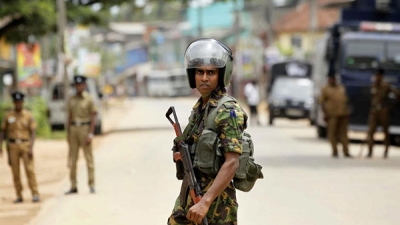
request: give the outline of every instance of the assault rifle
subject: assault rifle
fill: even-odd
[[[176,163],[180,160],[183,164],[185,176],[189,178],[190,195],[196,205],[200,201],[202,197],[202,193],[200,185],[197,181],[193,168],[188,144],[181,140],[180,140],[177,146],[179,151],[175,152],[173,156]],[[177,117],[176,112],[173,106],[171,106],[166,113],[166,116],[174,128],[177,137],[182,136],[182,131]],[[202,225],[209,225],[205,216],[202,221]],[[173,114],[175,122],[169,117]]]

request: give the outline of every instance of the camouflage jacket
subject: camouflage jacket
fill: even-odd
[[[245,112],[238,103],[231,102],[227,102],[219,108],[215,119],[216,125],[216,131],[220,140],[224,152],[236,152],[240,154],[242,153],[242,141],[241,136],[246,127],[248,117]],[[185,140],[189,144],[197,143],[197,142],[205,126],[205,112],[208,107],[209,111],[216,108],[220,99],[227,94],[218,88],[211,94],[208,104],[204,104],[201,96],[194,106],[190,117],[188,126],[191,126],[186,134]],[[236,118],[232,118],[232,109],[236,115]]]

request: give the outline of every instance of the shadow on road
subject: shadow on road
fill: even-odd
[[[140,127],[126,128],[114,129],[107,131],[105,131],[102,135],[106,136],[111,134],[124,133],[136,132],[153,131],[167,130],[171,130],[172,133],[173,131],[173,130],[172,126],[154,127],[150,127],[146,126],[148,127]]]
[[[295,137],[293,138],[299,141],[309,142],[318,143],[316,142],[320,143],[324,142],[329,143],[329,140],[325,138],[310,137],[306,137],[303,136],[299,137]],[[365,140],[355,139],[349,139],[350,144],[361,144],[365,145],[366,148],[367,144]],[[374,143],[379,145],[384,143],[383,142],[382,140],[375,140],[375,142]],[[340,143],[339,144],[340,146]]]
[[[354,168],[358,169],[362,167],[366,167],[376,169],[391,169],[396,168],[400,169],[400,157],[398,156],[389,157],[388,159],[383,159],[383,156],[380,151],[376,151],[372,159],[360,158],[356,156],[352,159],[348,159],[341,156],[338,158],[333,158],[329,155],[323,156],[301,155],[281,156],[258,156],[256,161],[266,168],[281,168],[283,169],[296,167],[315,170],[316,169],[343,169]],[[392,151],[396,149],[390,150]]]

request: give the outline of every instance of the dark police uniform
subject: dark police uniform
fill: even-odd
[[[92,193],[94,193],[95,180],[94,173],[94,163],[92,151],[92,144],[87,144],[86,141],[87,137],[93,138],[93,134],[90,130],[91,126],[91,119],[93,114],[97,113],[97,109],[94,103],[92,98],[88,92],[83,91],[82,96],[76,95],[72,97],[69,101],[68,106],[70,122],[69,129],[69,150],[71,190],[65,194],[77,193],[77,164],[79,153],[79,148],[82,147],[86,161],[88,173],[88,184]],[[86,83],[86,77],[84,76],[78,75],[74,77],[74,84],[81,84]]]
[[[9,161],[12,171],[13,179],[17,197],[15,204],[23,201],[22,191],[23,189],[20,177],[20,161],[22,160],[30,189],[33,197],[33,202],[39,202],[39,196],[38,187],[34,167],[34,159],[29,152],[32,149],[35,135],[34,134],[36,128],[36,124],[31,112],[22,108],[21,112],[14,110],[7,113],[4,118],[1,125],[2,137],[0,140],[0,146],[4,136],[3,135],[4,133],[7,138],[7,148],[9,155]],[[15,92],[11,94],[14,102],[23,102],[24,98],[24,94],[20,92]]]
[[[384,135],[384,140],[385,148],[384,157],[388,157],[388,151],[390,143],[389,130],[390,122],[389,117],[390,119],[390,107],[389,94],[392,93],[396,94],[399,99],[400,93],[388,84],[383,82],[379,85],[375,83],[371,86],[371,106],[370,110],[368,124],[369,122],[368,135],[368,146],[369,148],[368,157],[372,157],[373,152],[374,136],[377,127],[380,126],[382,127]]]

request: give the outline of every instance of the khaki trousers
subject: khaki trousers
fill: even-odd
[[[378,126],[382,126],[383,132],[384,132],[384,136],[385,152],[387,152],[389,147],[390,142],[389,131],[389,122],[390,124],[389,117],[389,110],[387,109],[382,109],[371,112],[369,115],[369,120],[368,139],[369,155],[371,155],[373,150],[374,140],[374,135]]]
[[[333,154],[338,154],[338,150],[337,147],[338,141],[342,144],[343,152],[345,155],[349,154],[348,147],[349,142],[348,139],[348,125],[349,117],[347,116],[331,116],[333,117],[329,117],[328,124],[328,137],[332,147]]]
[[[88,181],[89,187],[94,187],[94,163],[92,151],[92,145],[90,144],[88,145],[85,143],[89,133],[89,125],[77,126],[73,126],[72,124],[70,128],[69,145],[71,165],[70,172],[71,188],[77,188],[77,178],[76,180],[77,172],[77,164],[79,153],[80,146],[81,148],[82,146],[86,162],[88,173]]]
[[[30,187],[32,195],[39,195],[38,190],[35,172],[34,169],[34,158],[30,159],[28,155],[29,150],[30,142],[25,142],[21,143],[8,143],[9,155],[11,163],[11,167],[13,176],[14,185],[16,192],[17,197],[22,198],[22,191],[23,189],[20,176],[20,160],[22,159],[27,177],[29,187]]]

